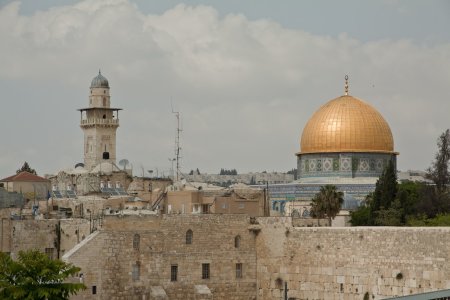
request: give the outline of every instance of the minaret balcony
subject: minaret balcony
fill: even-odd
[[[92,118],[90,119],[85,119],[81,120],[81,122],[80,126],[83,127],[87,127],[100,125],[101,126],[119,126],[119,119],[108,119],[96,118]]]

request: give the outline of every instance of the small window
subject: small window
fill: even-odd
[[[105,108],[106,104],[106,99],[104,96],[103,101],[103,105]]]
[[[239,209],[243,209],[245,206],[245,204],[243,203],[239,203]]]
[[[222,203],[222,209],[227,209],[227,203]]]
[[[243,268],[242,263],[236,263],[236,278],[242,278],[243,276]]]
[[[92,286],[92,294],[97,294],[97,290],[96,286]]]
[[[103,119],[106,119],[106,114],[104,114],[103,117]]]
[[[139,234],[135,234],[133,238],[133,249],[135,250],[139,250],[140,246],[140,236]]]
[[[235,237],[234,244],[235,248],[239,248],[240,246],[241,237],[238,235]]]
[[[178,267],[177,265],[171,265],[171,281],[173,282],[177,281]]]
[[[210,277],[210,264],[208,263],[203,263],[202,266],[202,279],[209,279]]]
[[[186,233],[186,244],[192,244],[193,238],[193,234],[192,230],[189,229]]]
[[[54,252],[54,248],[45,248],[45,254],[49,257],[47,258],[53,259]]]
[[[138,281],[140,278],[140,262],[136,262],[132,267],[132,280],[134,281]]]

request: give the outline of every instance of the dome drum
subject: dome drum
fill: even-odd
[[[326,153],[304,154],[299,155],[297,164],[299,179],[319,177],[338,177],[345,178],[368,177],[379,177],[382,173],[384,169],[388,164],[391,159],[396,164],[396,155],[387,153],[363,153],[345,152],[343,153]]]

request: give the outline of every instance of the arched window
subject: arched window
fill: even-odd
[[[141,262],[137,261],[136,262],[132,267],[132,280],[135,281],[141,280],[140,279],[140,263]]]
[[[193,238],[193,234],[192,230],[189,229],[186,233],[186,244],[192,244]]]
[[[235,248],[239,248],[240,246],[241,237],[238,235],[237,235],[234,240],[234,244]]]
[[[140,246],[140,236],[139,234],[135,234],[133,238],[133,249],[135,250],[139,250]]]

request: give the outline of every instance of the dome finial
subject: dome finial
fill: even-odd
[[[349,88],[348,83],[348,75],[345,75],[345,94],[347,97]]]

